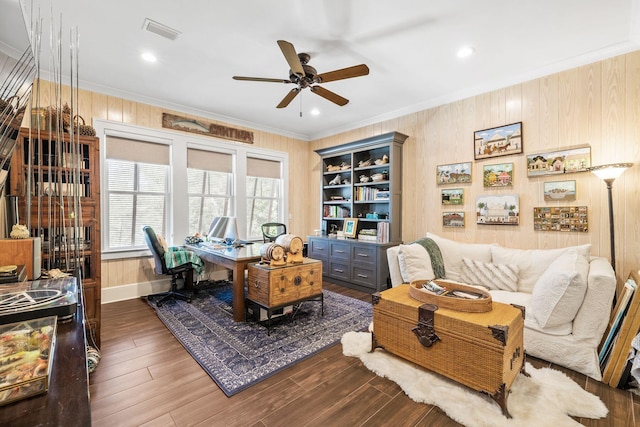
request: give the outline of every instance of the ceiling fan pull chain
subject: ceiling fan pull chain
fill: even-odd
[[[302,92],[300,95],[300,109],[299,116],[302,118]]]

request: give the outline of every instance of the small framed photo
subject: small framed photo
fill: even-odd
[[[345,218],[344,224],[344,228],[343,230],[345,237],[348,237],[355,238],[357,233],[357,225],[358,219],[354,218]]]
[[[504,187],[513,185],[513,163],[501,163],[503,164],[491,165],[487,165],[483,166],[483,187]]]
[[[455,212],[443,212],[442,217],[443,227],[447,227],[462,228],[465,226],[465,213],[461,211],[457,211]]]
[[[588,171],[591,165],[591,153],[590,146],[584,146],[582,147],[572,148],[558,151],[536,154],[527,155],[527,175],[530,177],[535,176],[583,172]]]
[[[495,157],[523,153],[522,121],[511,124],[488,129],[481,130],[474,132],[474,158],[477,160]]]
[[[490,225],[519,225],[519,206],[517,193],[509,195],[481,195],[476,197],[476,214],[477,224]]]
[[[565,181],[553,181],[544,183],[544,201],[556,201],[560,200],[567,201],[572,201],[576,199],[576,180],[569,180]]]
[[[436,171],[436,180],[437,184],[449,184],[472,183],[471,162],[465,162],[463,163],[459,163],[443,165],[438,165]]]
[[[462,188],[458,188],[454,189],[441,189],[441,205],[463,205],[464,203],[463,197],[464,191]]]

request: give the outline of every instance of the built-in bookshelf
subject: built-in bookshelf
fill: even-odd
[[[337,146],[315,150],[322,158],[321,196],[322,200],[322,222],[321,227],[324,235],[335,235],[335,231],[343,231],[346,218],[356,219],[356,236],[361,235],[362,240],[384,243],[401,240],[401,201],[402,179],[402,145],[408,136],[397,132],[392,132]]]
[[[11,160],[10,177],[10,194],[18,198],[18,216],[21,224],[30,226],[30,236],[41,238],[41,267],[43,271],[57,269],[69,273],[81,272],[86,321],[95,339],[99,344],[101,287],[100,268],[100,240],[99,141],[97,137],[76,136],[72,142],[67,133],[60,134],[22,128]]]

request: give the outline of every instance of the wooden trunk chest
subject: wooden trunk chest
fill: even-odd
[[[254,263],[248,265],[248,299],[266,308],[271,308],[290,304],[317,296],[322,295],[322,261],[304,258],[302,263],[288,265],[280,267],[271,267],[267,264]]]
[[[524,369],[524,357],[523,336],[524,314],[521,309],[509,305],[493,302],[492,310],[484,313],[471,313],[439,308],[432,304],[425,304],[411,297],[409,291],[409,285],[401,285],[373,295],[373,349],[379,346],[392,353],[471,388],[489,395],[500,405],[505,416],[509,417],[506,400],[511,386],[519,372]]]

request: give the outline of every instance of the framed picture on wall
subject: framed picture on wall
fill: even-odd
[[[519,225],[519,203],[517,194],[509,195],[481,195],[476,198],[476,212],[477,224],[488,225]]]
[[[463,228],[465,225],[465,213],[461,211],[454,212],[443,212],[442,216],[443,222],[443,227],[448,227]]]
[[[504,187],[513,185],[513,163],[504,163],[500,164],[483,166],[483,187]]]
[[[571,201],[576,199],[576,180],[570,180],[566,181],[553,181],[544,183],[544,201],[556,201],[560,200],[567,201]]]
[[[575,148],[567,149],[544,153],[527,155],[527,176],[537,176],[581,172],[588,171],[591,165],[591,153],[590,146],[584,146]]]
[[[454,189],[441,189],[441,205],[460,205],[464,204],[463,195],[465,191],[461,188]]]
[[[474,132],[474,159],[477,160],[515,154],[519,154],[523,152],[522,122],[518,122],[512,124],[481,130]]]
[[[449,184],[472,183],[471,162],[465,162],[463,163],[459,163],[442,165],[438,165],[436,169],[436,181],[438,185]]]

